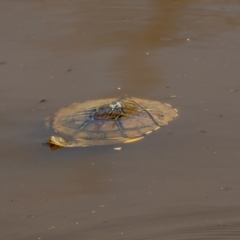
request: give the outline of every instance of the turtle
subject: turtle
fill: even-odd
[[[178,116],[178,111],[170,105],[168,104],[150,100],[131,97],[123,97],[119,98],[113,98],[87,101],[82,103],[74,103],[67,107],[61,109],[56,113],[52,123],[54,131],[65,136],[51,136],[47,142],[52,148],[73,147],[83,147],[101,145],[111,145],[134,142],[140,140],[150,133],[171,121]]]

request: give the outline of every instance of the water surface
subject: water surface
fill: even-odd
[[[0,46],[0,91],[1,165],[0,174],[1,190],[0,233],[1,239],[10,240],[54,239],[58,240],[71,239],[114,240],[121,239],[142,240],[239,239],[240,232],[239,201],[240,197],[239,158],[240,52],[239,43],[240,5],[238,0],[189,0],[115,1],[55,0],[49,1],[31,0],[2,0],[0,6],[1,33]],[[57,110],[74,102],[111,97],[120,97],[125,95],[155,100],[169,103],[179,110],[179,117],[168,125],[139,142],[123,145],[121,151],[115,151],[112,146],[66,149],[52,151],[43,144],[54,131],[50,128],[46,128],[43,121],[47,117],[53,117]]]

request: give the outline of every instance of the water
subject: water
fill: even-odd
[[[1,30],[0,49],[0,97],[1,159],[0,237],[5,240],[64,239],[115,240],[119,239],[144,240],[164,239],[168,240],[223,239],[239,239],[240,232],[239,201],[239,117],[239,75],[240,55],[239,40],[240,8],[239,1],[196,0],[186,1],[82,1],[78,0],[26,1],[2,1],[0,9]],[[123,145],[121,151],[115,151],[112,146],[64,149],[53,152],[43,144],[54,131],[50,128],[46,128],[43,121],[47,117],[53,117],[57,110],[74,102],[111,97],[120,97],[125,95],[138,97],[169,103],[178,109],[180,116],[169,124],[139,142]]]

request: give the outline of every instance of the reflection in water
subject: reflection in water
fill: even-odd
[[[178,21],[183,17],[183,11],[191,1],[180,1],[176,2],[175,0],[165,1],[159,1],[157,0],[148,5],[146,13],[142,13],[146,16],[141,27],[128,31],[122,33],[122,42],[125,42],[124,50],[120,56],[118,57],[113,65],[113,69],[119,69],[115,73],[115,77],[121,76],[121,81],[124,87],[132,94],[139,94],[142,92],[148,92],[154,89],[154,87],[162,82],[164,78],[160,65],[155,63],[154,58],[159,56],[161,48],[178,43],[179,41],[175,36],[179,29]]]
[[[1,41],[5,54],[0,61],[2,88],[8,86],[7,91],[1,91],[2,133],[1,159],[2,207],[1,224],[5,229],[0,234],[3,239],[32,239],[91,239],[124,239],[171,239],[218,239],[219,234],[225,239],[237,239],[239,220],[236,216],[237,208],[230,212],[228,207],[222,208],[221,216],[210,212],[213,206],[232,206],[239,197],[238,188],[239,178],[238,169],[237,130],[239,125],[231,120],[238,119],[238,92],[228,98],[220,93],[239,88],[237,80],[239,55],[231,59],[231,54],[238,51],[237,39],[230,52],[225,49],[218,60],[219,48],[214,50],[213,46],[236,36],[232,33],[213,43],[206,44],[206,40],[213,41],[223,32],[239,25],[239,1],[199,0],[186,1],[182,0],[129,1],[45,0],[5,0],[6,7],[0,9],[3,31]],[[179,136],[170,140],[163,133],[162,138],[154,138],[142,148],[140,143],[117,152],[110,148],[76,150],[51,152],[40,146],[41,140],[48,136],[40,122],[57,108],[57,104],[64,106],[74,93],[77,99],[84,92],[83,98],[91,99],[99,94],[111,92],[118,82],[123,94],[138,95],[143,92],[148,93],[154,89],[161,90],[159,86],[165,78],[160,62],[165,58],[164,53],[170,54],[169,59],[176,57],[176,51],[180,50],[182,56],[188,58],[189,48],[196,47],[206,47],[213,56],[212,61],[220,61],[226,57],[233,68],[220,69],[222,65],[214,69],[219,73],[208,78],[191,81],[190,77],[184,84],[191,82],[190,88],[180,89],[186,100],[178,100],[184,114],[181,122],[175,129],[179,126]],[[226,195],[219,195],[214,189],[225,183],[237,191],[228,191]],[[195,135],[194,130],[203,124],[208,127],[209,135]],[[194,203],[211,207],[201,209],[197,212],[191,208],[186,216],[187,206]],[[66,72],[67,78],[51,77],[54,72]],[[85,82],[80,74],[84,68],[88,68]],[[179,214],[174,205],[181,205],[183,213]],[[223,114],[221,126],[216,118],[218,114]],[[209,99],[202,105],[202,93]],[[208,59],[209,68],[201,68],[210,72],[212,62]],[[97,76],[93,80],[87,75],[93,72]],[[226,79],[218,80],[223,71],[226,75]],[[208,80],[215,75],[212,85],[208,85]],[[225,90],[217,92],[218,97],[211,94],[221,88]],[[47,103],[37,103],[41,99],[48,99]],[[77,72],[74,80],[67,77]],[[182,48],[174,49],[181,44],[187,44]],[[201,71],[193,71],[194,77]],[[203,110],[205,114],[200,114],[197,109]],[[207,143],[211,146],[204,152]],[[198,91],[198,98],[192,98]],[[198,89],[201,84],[207,87]],[[175,65],[168,69],[174,71]],[[34,49],[33,44],[39,43]],[[201,91],[208,88],[209,92]],[[180,88],[181,84],[175,84]]]
[[[44,25],[44,35],[35,37],[42,47],[50,47],[52,51],[56,52],[61,51],[92,51],[97,52],[107,48],[111,50],[108,58],[111,62],[111,71],[106,73],[110,82],[112,78],[119,80],[119,84],[124,91],[124,94],[137,95],[151,91],[164,80],[163,72],[159,63],[156,59],[164,59],[164,55],[160,50],[181,43],[186,43],[188,38],[196,41],[201,37],[207,37],[214,35],[218,32],[223,31],[226,27],[239,25],[239,16],[233,15],[227,10],[228,4],[231,6],[238,1],[169,0],[141,1],[137,3],[133,1],[119,2],[105,0],[101,1],[101,5],[98,1],[83,1],[71,0],[67,5],[65,1],[43,1],[35,0],[38,5],[38,9],[42,11],[43,15],[39,17]],[[35,36],[40,33],[34,32]],[[207,10],[205,6],[210,6]]]

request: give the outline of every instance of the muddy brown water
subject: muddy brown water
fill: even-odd
[[[0,110],[1,114],[0,123],[1,132],[0,159],[1,163],[0,174],[1,189],[0,206],[0,239],[9,240],[66,240],[102,240],[148,240],[240,239],[240,160],[239,156],[240,84],[240,3],[236,0],[173,0],[119,1],[53,0],[49,1],[31,0],[1,0],[0,5]],[[170,103],[179,110],[179,118],[139,142],[123,145],[121,151],[115,151],[112,146],[64,149],[53,152],[43,144],[54,131],[44,126],[44,118],[53,116],[58,109],[73,103],[87,100],[122,96],[127,95]]]

